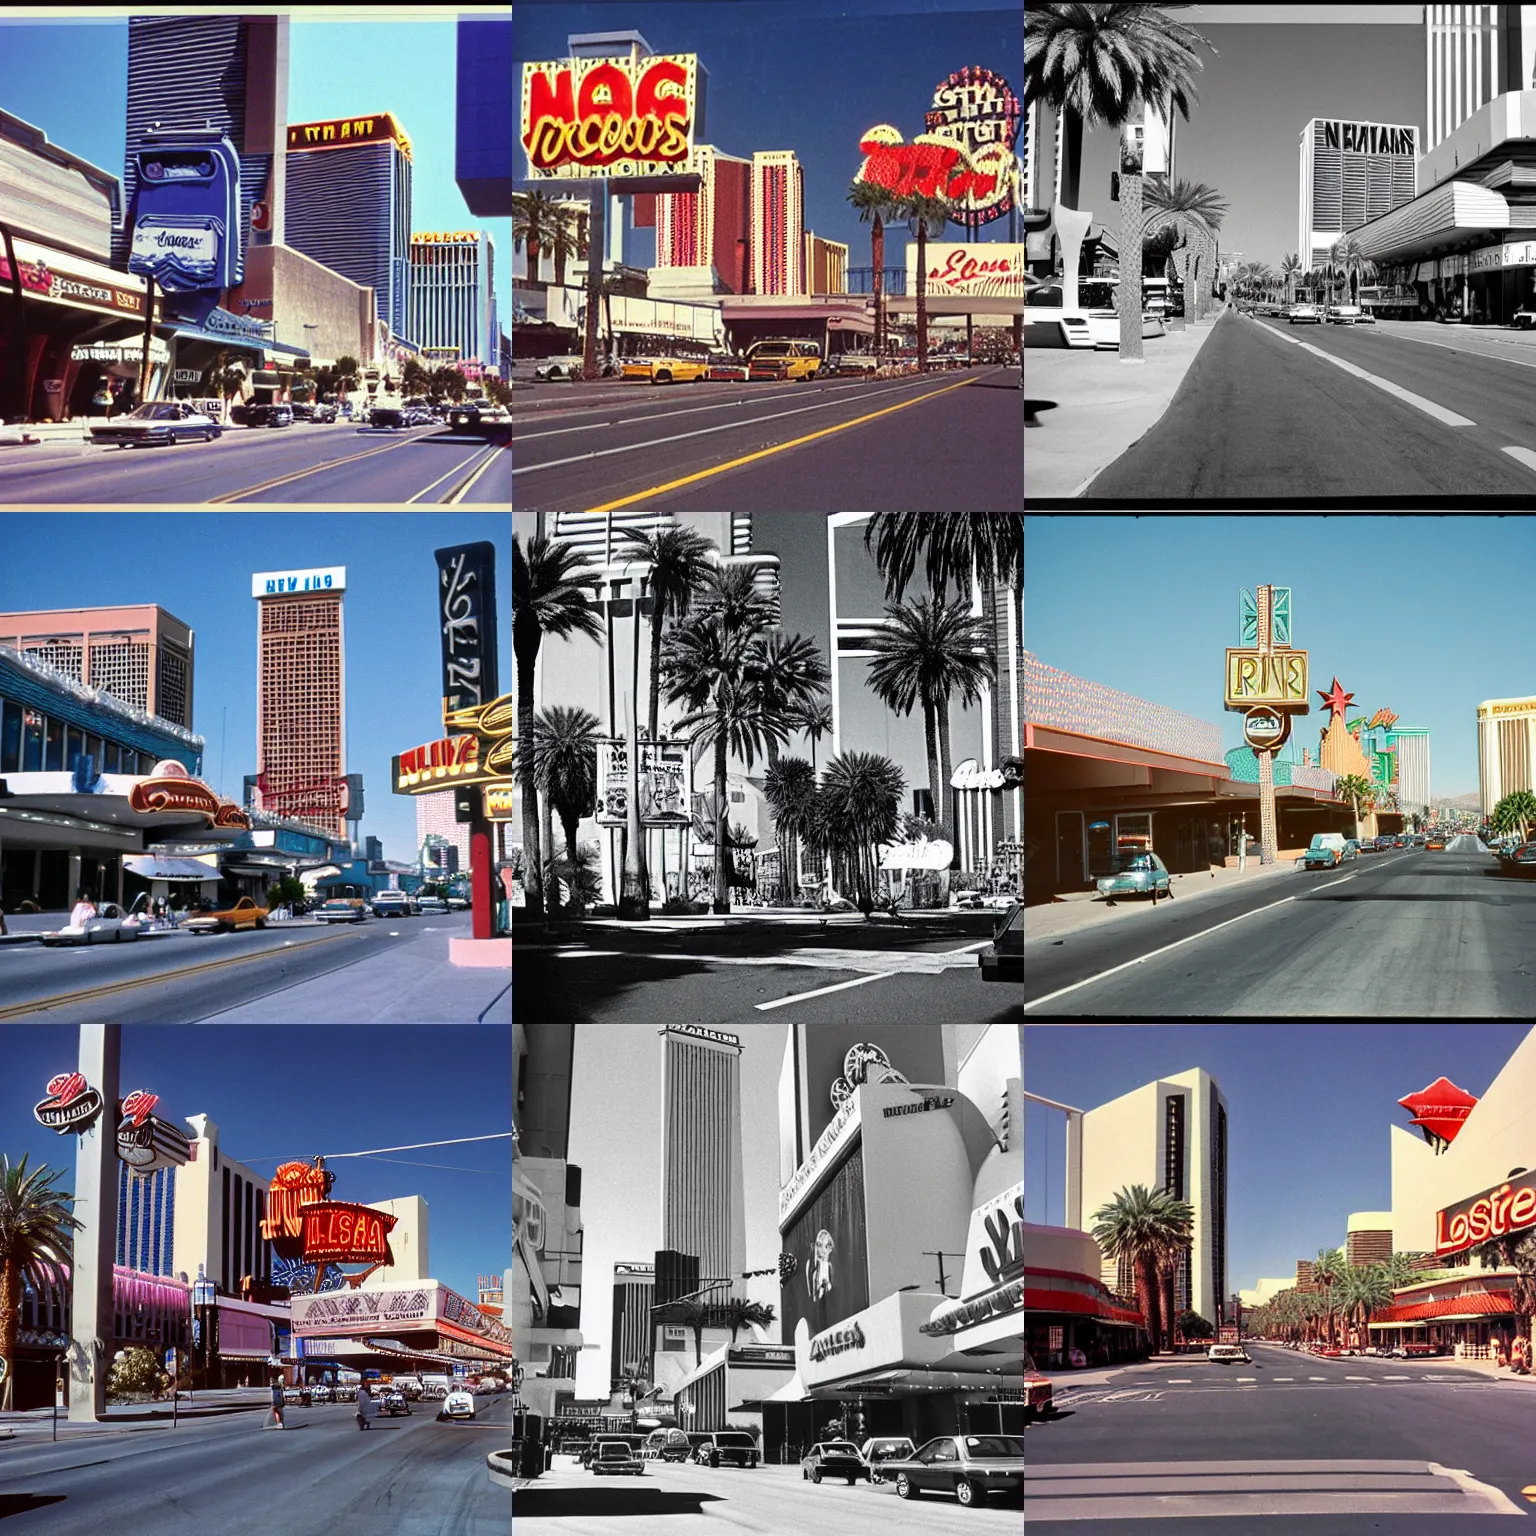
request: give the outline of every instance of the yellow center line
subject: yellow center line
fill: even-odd
[[[339,458],[287,472],[225,494],[211,497],[202,505],[215,506],[233,502],[242,497],[295,483],[321,471],[347,466],[383,452],[387,452],[418,440],[417,438],[396,439],[351,453]]]
[[[764,458],[876,419],[882,416],[975,382],[971,377],[942,388],[914,395],[909,399],[853,419],[744,456],[588,510],[592,512],[605,512],[619,509],[650,497],[663,494]]]

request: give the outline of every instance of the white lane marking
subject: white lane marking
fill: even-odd
[[[866,971],[881,974],[941,975],[947,971],[972,969],[966,960],[937,953],[899,951],[891,952],[833,949],[798,949],[770,955],[746,957],[698,954],[598,951],[579,951],[553,952],[556,958],[580,958],[585,955],[626,953],[631,958],[666,962],[683,960],[707,965],[761,967],[794,966],[813,969]]]
[[[879,979],[887,979],[894,973],[883,972],[870,975],[862,976],[845,982],[786,997],[778,1000],[755,1005],[756,1011],[766,1011],[800,1001],[857,986]]]
[[[944,955],[962,955],[972,953],[984,948],[992,941],[982,940],[957,949],[937,952]]]
[[[1279,906],[1297,900],[1297,896],[1284,896],[1278,902],[1240,914],[1199,934],[1194,934],[1105,971],[1097,973],[1069,986],[1025,1004],[1026,1012],[1083,988],[1108,979],[1121,972],[1168,954],[1209,934],[1217,933],[1226,927],[1269,912]]]
[[[1445,425],[1457,427],[1477,425],[1474,421],[1444,407],[1393,382],[1308,343],[1293,341],[1314,356],[1330,363],[1359,379],[1378,388]]]
[[[1518,446],[1505,446],[1501,451],[1529,469],[1536,470],[1536,451]]]

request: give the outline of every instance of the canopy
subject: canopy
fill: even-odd
[[[175,881],[216,881],[221,877],[217,868],[192,859],[158,858],[151,855],[125,857],[124,868],[144,879]]]

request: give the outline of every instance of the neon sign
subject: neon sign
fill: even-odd
[[[185,1165],[190,1159],[190,1143],[184,1133],[150,1113],[158,1103],[158,1095],[136,1089],[122,1101],[117,1137],[118,1156],[129,1165],[130,1173],[141,1176],[150,1174],[160,1168]]]
[[[970,155],[973,168],[996,176],[992,188],[968,190],[951,220],[973,229],[1005,216],[1011,207],[1015,172],[1012,150],[1022,121],[1022,104],[1005,79],[986,68],[968,66],[951,74],[936,87],[931,108],[924,116],[929,133],[958,144]]]
[[[1452,1253],[1507,1236],[1536,1224],[1536,1173],[1525,1172],[1520,1175],[1455,1206],[1437,1212],[1435,1250],[1437,1256]]]
[[[696,116],[697,55],[659,55],[642,59],[571,59],[523,64],[521,134],[531,179],[629,177],[684,172],[691,157]]]
[[[89,1085],[81,1072],[75,1071],[55,1075],[47,1084],[47,1096],[34,1107],[34,1115],[40,1124],[62,1135],[70,1133],[85,1134],[104,1107],[100,1091]]]
[[[306,1207],[324,1201],[334,1181],[334,1176],[319,1164],[311,1165],[296,1161],[280,1165],[275,1171],[268,1190],[267,1214],[260,1223],[261,1234],[282,1258],[299,1261],[303,1256],[303,1212]]]
[[[308,1262],[365,1263],[376,1264],[392,1262],[392,1257],[387,1239],[398,1218],[366,1206],[343,1202],[320,1201],[305,1205],[302,1214],[303,1259]]]

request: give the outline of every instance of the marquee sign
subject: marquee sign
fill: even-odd
[[[302,1211],[303,1259],[308,1262],[388,1264],[394,1262],[387,1236],[397,1221],[396,1217],[364,1205],[343,1202],[317,1201],[307,1204]]]
[[[413,234],[411,238],[413,244],[474,242],[480,238],[476,231],[454,231],[452,232],[430,232]],[[434,352],[451,351],[457,357],[457,349],[429,348],[423,350],[429,353]]]
[[[740,1038],[735,1035],[694,1025],[682,1024],[666,1025],[660,1033],[674,1033],[692,1036],[740,1048]]]
[[[1228,648],[1226,652],[1226,707],[1246,709],[1262,704],[1278,707],[1305,707],[1308,699],[1308,651],[1292,649],[1268,651]]]
[[[927,242],[926,247],[926,292],[929,299],[952,297],[1013,297],[1022,300],[1024,289],[1024,247],[1022,243],[980,243],[972,244]],[[908,294],[917,292],[916,276],[917,248],[915,242],[907,246]]]
[[[412,155],[410,141],[388,112],[363,117],[329,120],[289,126],[287,148],[291,151],[301,151],[327,149],[359,144],[395,142],[408,160]]]
[[[497,620],[494,566],[495,547],[489,540],[434,550],[438,570],[439,622],[441,641],[443,714],[446,727],[450,716],[466,710],[482,709],[498,697]]]
[[[513,820],[512,801],[512,783],[487,783],[482,790],[483,812],[486,820],[494,822],[507,822]]]
[[[47,1084],[47,1096],[34,1106],[34,1116],[40,1124],[62,1135],[71,1133],[84,1134],[102,1111],[103,1099],[99,1091],[87,1083],[83,1075],[78,1070],[54,1075]]]
[[[928,133],[958,143],[970,158],[972,167],[997,174],[992,188],[969,193],[951,220],[974,229],[1006,215],[1012,206],[1015,174],[1012,152],[1022,120],[1022,102],[1003,78],[990,70],[969,65],[951,74],[936,87],[931,108],[924,116]]]
[[[632,61],[624,58],[568,59],[523,64],[520,131],[530,180],[624,178],[685,173],[691,161],[698,108],[698,62],[695,54],[653,56]]]
[[[1536,1224],[1536,1171],[1526,1171],[1496,1187],[1437,1212],[1434,1253],[1439,1257],[1515,1234]]]
[[[314,1165],[296,1161],[281,1164],[275,1171],[267,1194],[267,1214],[260,1223],[261,1234],[282,1258],[296,1261],[304,1258],[303,1213],[306,1207],[324,1201],[334,1182],[334,1176],[317,1160]]]
[[[639,742],[639,770],[637,776],[640,818],[642,826],[683,827],[691,823],[686,748],[682,742]],[[621,738],[601,738],[598,743],[598,772],[595,817],[599,826],[622,827],[627,823],[628,778],[628,744]]]
[[[161,1168],[185,1165],[191,1158],[191,1143],[185,1134],[169,1123],[153,1115],[152,1111],[158,1102],[158,1096],[143,1090],[134,1090],[122,1102],[117,1133],[117,1148],[120,1159],[127,1164],[131,1175],[146,1176]]]
[[[879,124],[865,132],[858,147],[866,157],[855,180],[871,182],[901,197],[915,192],[959,205],[955,218],[962,223],[974,214],[979,225],[981,210],[999,204],[1005,212],[1010,203],[1014,162],[1009,151],[997,144],[973,153],[965,146],[939,134],[923,134],[906,144],[899,130],[888,124]]]
[[[454,736],[424,744],[392,758],[392,779],[395,793],[419,794],[449,787],[463,786],[500,779],[506,770],[495,768],[480,759],[478,736]]]

